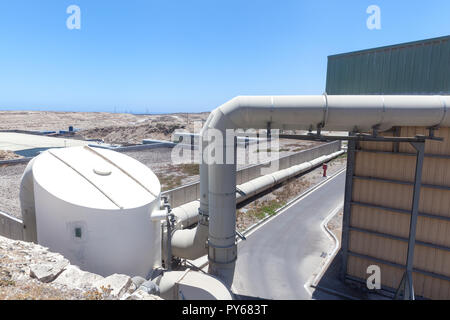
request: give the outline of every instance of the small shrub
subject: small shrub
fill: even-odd
[[[181,167],[181,171],[186,174],[190,176],[199,175],[200,171],[199,170],[199,164],[181,164],[180,167]]]

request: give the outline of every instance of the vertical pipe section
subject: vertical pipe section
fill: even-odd
[[[214,209],[214,214],[210,216],[209,225],[208,253],[209,267],[209,273],[218,277],[228,286],[231,286],[234,276],[235,262],[237,258],[236,229],[236,161],[230,161],[233,163],[227,163],[227,153],[234,149],[234,137],[231,139],[224,139],[223,144],[218,141],[214,141],[216,153],[221,147],[223,157],[216,162],[209,164],[209,206]],[[225,130],[222,130],[222,137],[226,137]]]

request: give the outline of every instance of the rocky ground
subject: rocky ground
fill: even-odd
[[[49,252],[47,248],[30,243],[11,240],[0,236],[0,300],[130,300],[160,300],[160,298],[144,292],[141,288],[137,288],[129,276],[116,274],[105,278],[101,276],[80,270],[77,266],[72,265],[60,254]]]

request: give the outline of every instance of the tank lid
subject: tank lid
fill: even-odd
[[[158,178],[148,167],[136,160],[123,154],[109,150],[84,146],[80,147],[48,150],[37,157],[33,166],[33,175],[36,182],[53,195],[67,202],[85,207],[101,209],[127,209],[145,206],[159,197],[161,188]]]

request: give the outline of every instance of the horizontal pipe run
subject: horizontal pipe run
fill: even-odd
[[[185,229],[197,223],[199,218],[198,210],[200,206],[200,200],[196,200],[191,202],[190,202],[183,205],[175,208],[172,210],[172,214],[174,214],[176,221],[175,225],[175,229]]]
[[[330,161],[332,159],[342,155],[345,151],[338,151],[338,152],[309,161],[274,173],[266,175],[243,184],[238,186],[238,188],[241,192],[236,193],[236,200],[238,204],[254,196],[259,193],[283,182],[291,178],[309,170]]]

